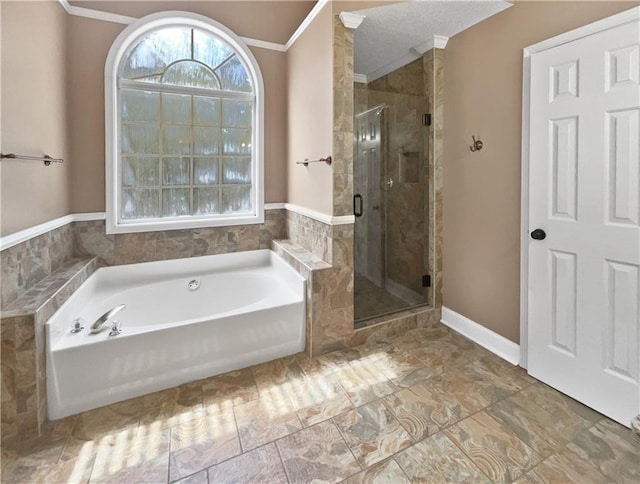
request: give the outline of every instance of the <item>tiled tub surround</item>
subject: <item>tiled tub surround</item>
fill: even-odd
[[[46,423],[46,409],[44,339],[44,323],[79,286],[98,265],[114,265],[270,248],[272,239],[286,237],[285,209],[266,210],[264,224],[129,234],[106,235],[104,220],[73,222],[8,248],[0,251],[2,308],[0,320],[2,339],[0,376],[2,396],[1,409],[2,441],[33,437]]]
[[[265,249],[253,251],[100,268],[72,295],[64,306],[46,324],[48,416],[56,420],[85,411],[199,379],[287,356],[304,350],[305,298],[305,281],[295,270],[273,252]],[[89,334],[89,325],[118,304],[126,307],[113,318],[121,323],[121,334],[113,338],[107,326],[100,334]],[[70,333],[70,321],[77,317],[85,320],[85,331]],[[196,288],[191,288],[190,280],[199,282]]]
[[[72,224],[67,224],[21,243],[0,251],[1,288],[0,295],[0,308],[6,308],[12,302],[37,284],[43,279],[60,268],[74,256],[72,240],[73,236],[73,228]]]
[[[640,480],[640,441],[627,429],[529,377],[523,370],[512,366],[438,323],[311,359],[302,354],[196,382],[85,413],[60,421],[44,438],[16,447],[3,447],[2,482],[146,482],[215,483],[228,482],[279,483],[342,482],[348,484],[383,482],[402,484],[411,482],[534,483],[626,483]]]
[[[237,252],[270,248],[271,240],[284,238],[285,234],[285,210],[281,209],[265,210],[265,222],[261,224],[221,227],[209,227],[192,229],[107,235],[104,221],[75,222],[73,231],[74,241],[74,252],[79,255],[97,255],[109,265],[115,265]]]
[[[2,311],[0,320],[1,336],[1,367],[0,371],[1,387],[1,438],[3,444],[17,438],[30,439],[47,430],[47,418],[45,334],[44,327],[46,322],[70,296],[98,267],[98,258],[87,258],[71,259],[12,302]]]

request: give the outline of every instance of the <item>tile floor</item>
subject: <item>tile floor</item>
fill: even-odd
[[[398,311],[412,307],[414,305],[389,293],[386,289],[377,286],[366,277],[356,272],[354,280],[354,314],[356,322],[356,328],[363,327],[367,325],[365,320],[373,317]]]
[[[288,483],[333,482],[357,483],[458,482],[574,483],[640,482],[640,440],[627,429],[542,384],[445,327],[441,325],[413,330],[390,339],[312,359],[301,354],[90,411],[58,422],[50,435],[36,442],[2,450],[2,482],[57,483],[72,482]]]

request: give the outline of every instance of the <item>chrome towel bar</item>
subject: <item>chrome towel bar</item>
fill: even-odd
[[[45,155],[38,157],[36,156],[18,155],[11,153],[0,153],[0,159],[16,159],[21,160],[42,161],[46,167],[53,163],[62,163],[65,161],[61,158],[53,158],[50,156],[45,154]]]

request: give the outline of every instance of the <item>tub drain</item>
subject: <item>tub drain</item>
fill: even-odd
[[[194,279],[188,282],[188,289],[192,291],[194,291],[198,289],[201,281]]]

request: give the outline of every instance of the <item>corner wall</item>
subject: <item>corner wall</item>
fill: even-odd
[[[517,1],[512,7],[451,38],[445,50],[444,171],[444,205],[443,258],[444,305],[514,342],[519,342],[519,280],[522,70],[522,49],[527,46],[638,5],[640,2],[591,2],[541,2]],[[479,135],[484,144],[483,150],[475,153],[468,151],[472,135]]]
[[[55,158],[64,158],[64,164],[54,163],[48,166],[36,161],[0,160],[1,184],[0,236],[7,235],[70,213],[69,192],[69,175],[71,168],[68,149],[66,88],[66,36],[68,24],[67,14],[58,2],[38,2],[2,1],[1,52],[2,101],[1,110],[1,152],[33,156],[49,155]]]
[[[295,163],[306,158],[312,160],[331,155],[333,146],[332,132],[333,128],[333,73],[334,69],[333,48],[333,29],[332,6],[329,2],[287,52],[288,115],[287,158],[288,183],[287,188],[287,201],[292,204],[328,215],[333,214],[333,172],[335,168],[324,163],[312,163],[306,167]]]

